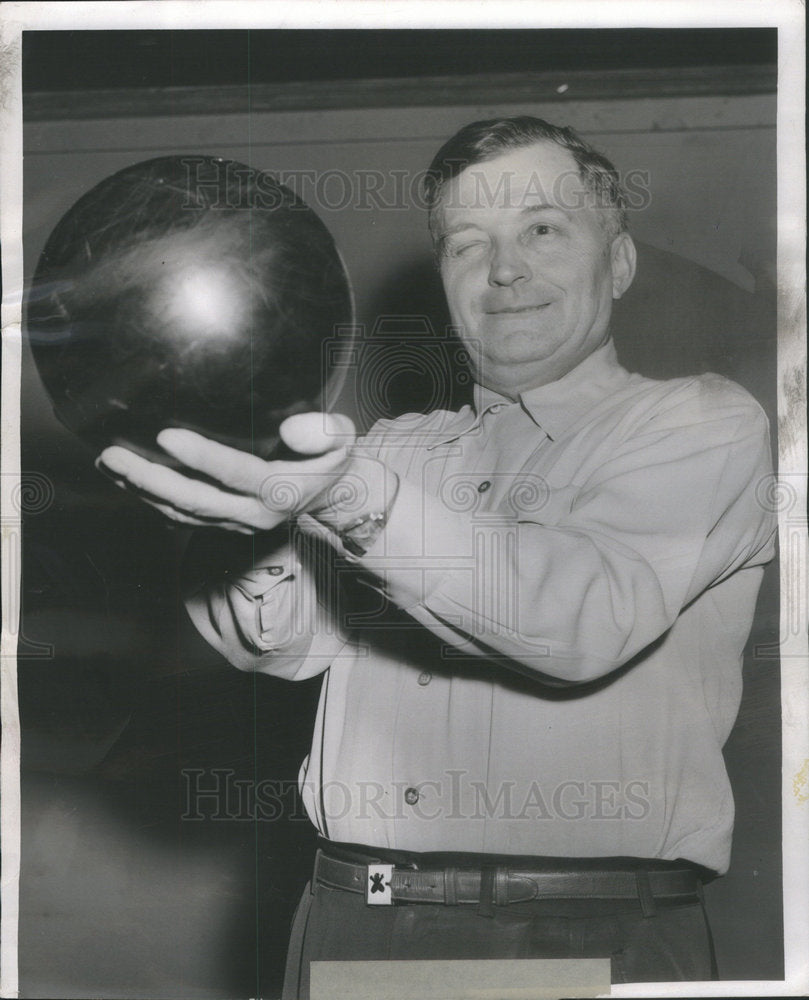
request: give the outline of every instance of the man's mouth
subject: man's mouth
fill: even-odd
[[[484,311],[489,315],[515,314],[520,314],[538,311],[547,307],[551,303],[534,304],[517,306],[509,306],[489,308]]]

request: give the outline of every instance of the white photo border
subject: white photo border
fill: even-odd
[[[148,0],[144,2],[4,3],[0,9],[0,234],[2,246],[2,439],[0,489],[0,521],[2,525],[2,630],[0,693],[3,738],[0,759],[0,833],[2,837],[2,923],[0,927],[0,996],[18,996],[17,937],[20,842],[20,734],[16,678],[16,644],[19,621],[20,519],[14,485],[20,482],[19,412],[22,291],[22,117],[21,44],[23,31],[72,29],[361,28],[456,28],[777,27],[779,34],[778,105],[778,406],[779,482],[796,492],[794,510],[805,511],[807,498],[806,398],[796,398],[789,385],[806,385],[805,218],[805,7],[797,0],[740,3],[736,0],[670,0],[656,3],[603,0],[560,0],[466,3],[416,0],[406,3],[360,0],[285,3],[206,0]],[[612,996],[788,996],[809,993],[809,800],[793,785],[802,768],[809,768],[809,691],[806,594],[809,583],[809,547],[805,521],[788,521],[786,511],[781,516],[781,630],[783,745],[783,836],[785,981],[660,984],[613,986]],[[800,631],[787,628],[787,620],[801,622]]]

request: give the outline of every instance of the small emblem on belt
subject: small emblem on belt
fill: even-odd
[[[391,882],[394,865],[369,865],[367,869],[366,890],[366,903],[374,905],[391,905],[393,902],[391,888]]]

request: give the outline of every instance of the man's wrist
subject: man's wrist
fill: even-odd
[[[339,532],[339,537],[345,550],[351,555],[357,558],[362,557],[372,546],[386,525],[388,518],[388,511],[376,511],[363,515]]]
[[[323,496],[315,509],[310,509],[309,514],[339,538],[348,552],[355,557],[361,556],[369,549],[386,525],[398,493],[399,477],[378,459],[363,455],[354,455],[343,473]]]

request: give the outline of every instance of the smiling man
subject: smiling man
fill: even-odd
[[[563,377],[607,340],[612,299],[619,298],[633,281],[636,254],[617,205],[596,205],[597,192],[588,189],[569,150],[546,140],[539,144],[518,148],[464,170],[449,183],[445,198],[436,205],[431,226],[441,260],[441,273],[453,320],[473,348],[471,357],[479,359],[478,383],[512,397]]]
[[[312,960],[609,957],[615,982],[711,979],[715,974],[700,885],[728,868],[734,806],[721,752],[739,706],[742,655],[764,566],[773,554],[773,523],[756,500],[756,486],[769,472],[768,427],[760,407],[741,388],[714,374],[663,382],[628,373],[618,364],[609,329],[611,306],[631,285],[636,261],[615,168],[572,132],[529,117],[472,123],[439,150],[428,175],[430,225],[453,321],[470,350],[476,384],[473,406],[382,421],[356,444],[342,418],[292,417],[282,429],[287,444],[310,457],[299,462],[265,462],[181,430],[164,431],[159,442],[180,461],[222,485],[197,482],[117,448],[103,454],[103,467],[173,518],[197,526],[215,523],[253,536],[230,545],[226,565],[214,562],[203,531],[190,562],[189,611],[200,632],[236,666],[293,679],[324,675],[311,753],[301,768],[302,797],[321,838],[311,883],[301,900],[292,933],[284,997],[306,997]]]

